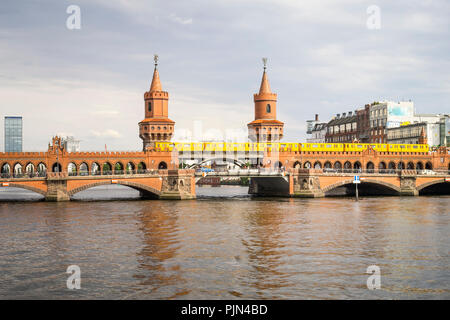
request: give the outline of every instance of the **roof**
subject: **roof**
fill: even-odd
[[[351,115],[353,116],[342,117],[334,119],[329,122],[328,121],[328,126],[344,124],[354,122],[358,121],[357,120],[357,116],[355,115]]]
[[[284,123],[278,120],[274,119],[259,119],[251,122],[248,124],[284,124]]]

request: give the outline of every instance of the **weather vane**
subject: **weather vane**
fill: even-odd
[[[266,70],[267,66],[267,60],[269,60],[265,57],[262,58],[262,59],[264,66],[264,70]]]
[[[156,68],[158,64],[158,60],[159,58],[157,54],[154,54],[154,56],[155,68]]]

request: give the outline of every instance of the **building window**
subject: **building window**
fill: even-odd
[[[267,104],[266,108],[266,112],[269,113],[271,112],[271,108],[270,104]]]
[[[148,102],[148,111],[151,112],[152,111],[152,107],[151,102]]]

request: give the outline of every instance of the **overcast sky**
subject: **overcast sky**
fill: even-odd
[[[203,130],[245,129],[254,116],[253,94],[258,91],[262,73],[261,57],[268,57],[268,74],[272,91],[278,93],[278,119],[285,122],[285,141],[305,140],[305,121],[318,113],[321,120],[328,120],[336,113],[352,111],[376,100],[413,100],[417,113],[450,113],[450,0],[367,1],[345,0],[337,1],[251,0],[139,1],[135,0],[37,1],[1,0],[0,5],[0,114],[2,121],[0,148],[3,152],[3,116],[8,115],[22,115],[24,120],[24,150],[45,150],[52,135],[59,133],[70,134],[81,140],[81,150],[103,150],[106,143],[109,150],[141,150],[142,143],[138,136],[138,123],[144,116],[143,93],[149,89],[153,68],[153,53],[160,54],[159,68],[163,89],[169,92],[169,116],[180,130],[193,130],[195,121],[202,121]],[[81,29],[69,30],[66,26],[68,5],[78,5],[81,10]],[[367,20],[373,15],[366,13],[370,4],[380,7],[380,29],[368,29]]]

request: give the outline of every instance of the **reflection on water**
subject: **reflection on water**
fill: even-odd
[[[130,199],[119,201],[78,201],[63,203],[29,202],[0,202],[0,298],[51,298],[172,299],[303,299],[351,299],[450,298],[449,245],[450,197],[387,197],[365,198],[358,202],[350,198],[299,199],[277,198],[251,198],[243,187],[198,188],[199,199],[187,201],[135,201],[140,194],[131,189],[108,186],[87,190],[77,194],[77,200],[108,199]],[[66,268],[73,264],[80,265],[83,289],[76,291],[66,289]],[[381,267],[381,290],[371,291],[366,288],[366,268],[373,263]],[[6,195],[0,192],[0,199]]]

